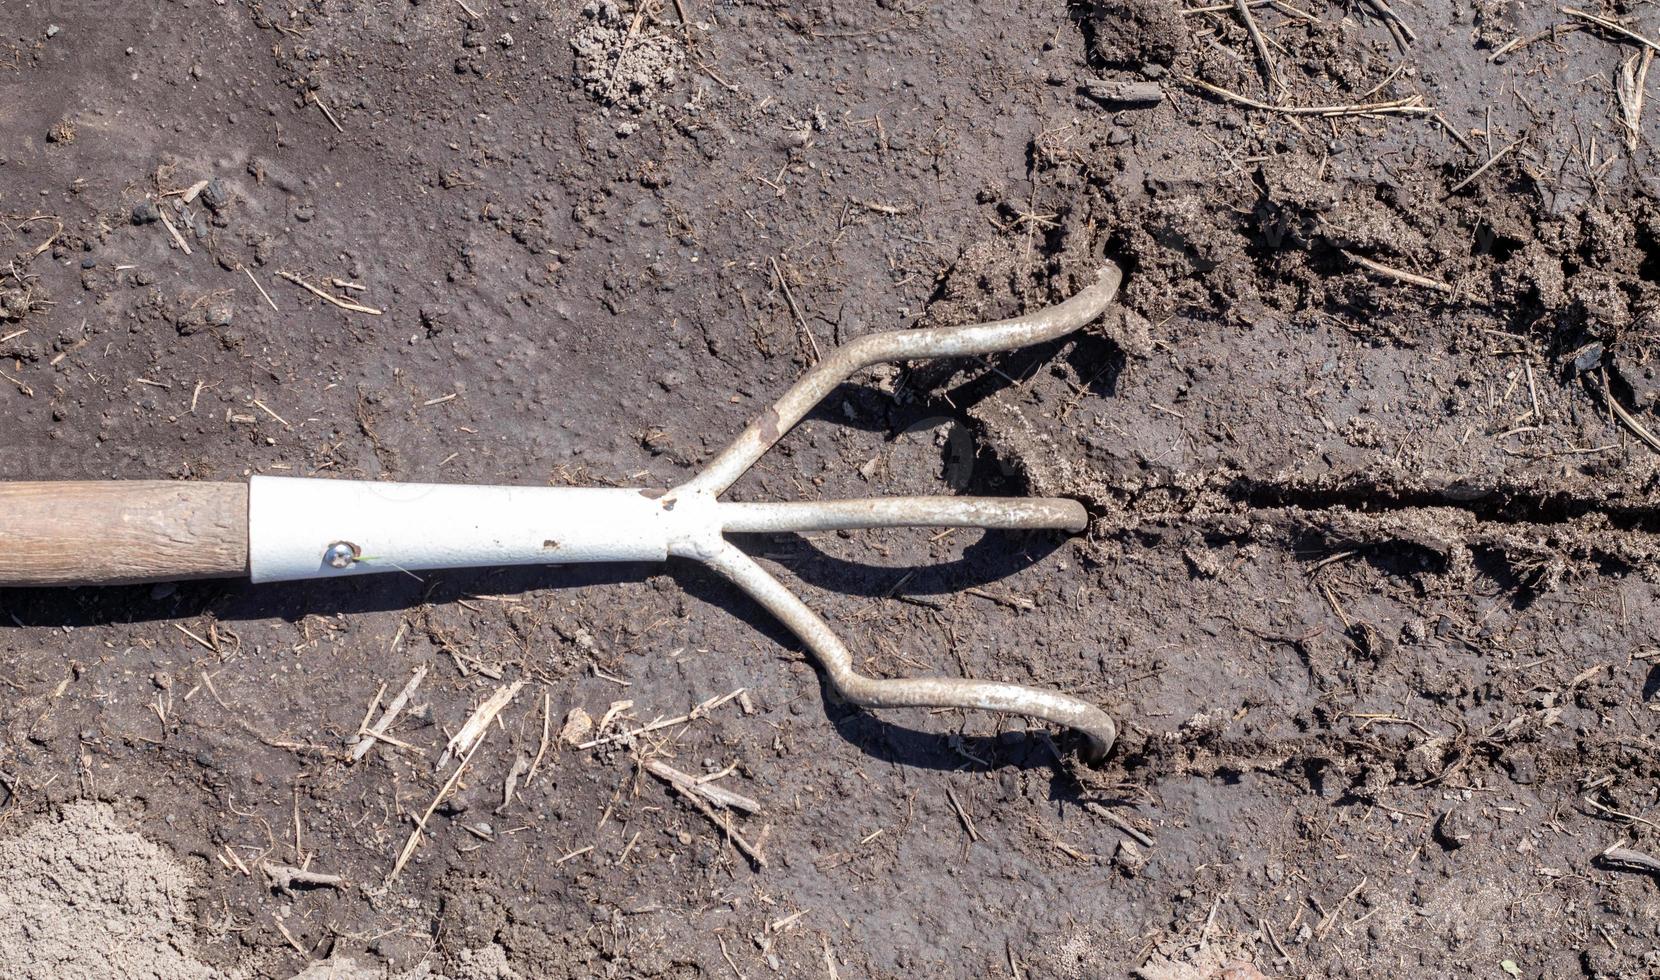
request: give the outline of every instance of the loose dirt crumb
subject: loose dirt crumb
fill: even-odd
[[[1218,946],[1209,946],[1193,952],[1190,958],[1184,954],[1169,955],[1157,952],[1133,974],[1140,980],[1266,980],[1266,976],[1242,952],[1245,943],[1237,939]]]
[[[362,966],[352,957],[338,956],[313,964],[291,980],[522,980],[522,975],[509,965],[505,950],[500,945],[490,944],[476,949],[463,950],[457,959],[453,976],[435,973],[428,964],[421,964],[404,973],[392,972],[382,966]]]
[[[355,960],[349,957],[332,957],[328,960],[315,963],[297,975],[292,980],[385,980],[387,974],[385,970],[360,966]]]
[[[464,951],[460,954],[455,980],[522,980],[522,975],[509,965],[505,951],[500,945],[491,944],[477,949]]]
[[[405,973],[392,973],[383,967],[363,966],[351,957],[335,956],[327,960],[315,963],[302,972],[294,976],[291,980],[450,980],[444,976],[432,973],[428,965],[422,964]]]
[[[0,841],[0,960],[8,977],[60,980],[132,980],[215,978],[219,974],[189,956],[183,949],[189,930],[184,902],[190,882],[185,870],[153,843],[121,827],[112,809],[104,805],[76,804],[65,807],[59,819],[41,821],[15,839]]]
[[[570,40],[577,57],[577,69],[586,91],[604,104],[623,107],[635,112],[643,112],[659,107],[658,96],[661,90],[673,88],[684,70],[685,52],[680,41],[646,24],[632,32],[633,14],[625,14],[612,0],[591,0],[582,10],[589,23]]]
[[[1106,67],[1139,69],[1149,62],[1170,66],[1191,47],[1191,37],[1175,5],[1144,0],[1103,0],[1095,5],[1092,52]]]

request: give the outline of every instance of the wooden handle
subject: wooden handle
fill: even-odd
[[[109,481],[105,482],[0,482],[0,586],[99,585],[242,576],[248,573],[248,494],[246,484],[161,481]]]

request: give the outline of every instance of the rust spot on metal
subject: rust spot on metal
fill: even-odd
[[[777,441],[780,437],[779,424],[780,418],[776,408],[770,407],[757,419],[760,435],[769,444]]]
[[[548,539],[543,542],[542,546],[544,550],[556,550],[560,547],[559,542],[553,539]]]
[[[667,489],[657,488],[643,488],[638,491],[640,495],[648,499],[657,499],[662,497],[668,492]]]

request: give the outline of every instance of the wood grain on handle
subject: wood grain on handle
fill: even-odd
[[[246,484],[163,481],[104,481],[96,482],[0,482],[0,586],[123,584],[246,575],[248,558],[248,494]]]

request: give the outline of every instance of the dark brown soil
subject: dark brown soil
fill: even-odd
[[[1660,229],[1651,110],[1628,133],[1621,74],[1646,72],[1641,43],[1545,4],[1294,0],[1251,8],[1284,89],[1276,91],[1235,6],[1184,15],[1174,0],[999,0],[993,3],[482,0],[5,4],[0,37],[0,479],[241,479],[253,473],[468,482],[670,485],[690,475],[824,348],[878,329],[1002,316],[1064,297],[1105,256],[1127,270],[1122,309],[1075,339],[986,361],[877,370],[843,389],[738,486],[740,500],[960,491],[1077,496],[1097,517],[1087,538],[899,531],[744,541],[800,584],[875,673],[1001,676],[1099,700],[1125,731],[1103,769],[1078,767],[1065,740],[987,715],[856,712],[827,698],[796,642],[747,600],[693,565],[376,577],[327,587],[220,584],[0,593],[0,833],[9,837],[76,800],[104,800],[192,871],[193,955],[223,971],[284,979],[327,957],[460,972],[495,945],[524,977],[1660,976],[1657,879],[1598,858],[1610,844],[1657,854],[1658,468]],[[759,868],[634,763],[649,750],[686,772],[715,771],[766,808],[737,827],[769,857]],[[436,753],[491,691],[525,680],[401,876],[386,876],[441,783]],[[587,750],[556,745],[504,807],[503,785],[578,708],[615,731],[742,690],[695,722]],[[353,766],[344,748],[383,684],[389,697],[422,664],[431,671],[396,739]],[[355,282],[382,317],[330,307],[277,274]],[[344,876],[344,889],[271,890],[259,860]],[[1158,107],[1106,104],[1088,94],[1091,80],[1156,82]],[[1374,107],[1327,118],[1255,109],[1194,79],[1264,104]],[[1660,35],[1651,7],[1600,10],[1646,38]]]

